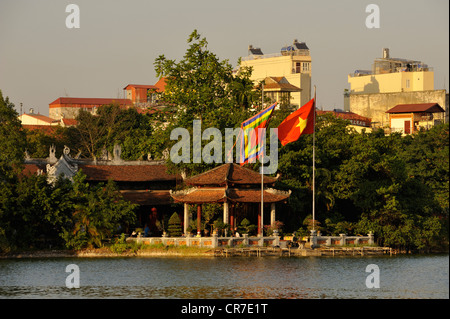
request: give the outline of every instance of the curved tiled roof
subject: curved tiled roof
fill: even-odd
[[[180,191],[170,193],[175,202],[179,202],[192,204],[222,202],[226,199],[231,202],[250,203],[257,203],[261,202],[261,189],[249,189],[231,188],[220,187],[216,188],[192,188]],[[290,196],[291,192],[286,192],[277,190],[270,188],[265,188],[263,196],[264,203],[273,203],[285,200]]]
[[[106,181],[110,179],[116,181],[124,182],[129,181],[135,182],[154,181],[172,181],[177,179],[177,175],[168,174],[167,171],[166,165],[163,164],[159,165],[80,165],[80,167],[87,176],[87,181]]]
[[[185,183],[192,186],[220,185],[241,184],[239,185],[246,184],[250,185],[261,184],[261,177],[260,173],[233,163],[227,163],[203,173],[186,179]],[[264,184],[272,184],[276,182],[276,178],[265,176],[263,178]]]

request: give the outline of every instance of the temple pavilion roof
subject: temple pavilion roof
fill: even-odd
[[[255,189],[229,188],[225,187],[207,188],[208,187],[202,188],[193,187],[188,189],[174,192],[172,190],[170,193],[175,202],[187,203],[190,204],[214,203],[227,201],[245,203],[261,203],[261,189],[253,188]],[[263,197],[264,203],[272,203],[284,201],[290,196],[291,191],[286,192],[270,188],[264,188],[264,192]]]
[[[190,186],[196,186],[225,185],[231,186],[236,185],[261,185],[261,175],[257,172],[234,163],[227,163],[195,176],[185,179],[185,183]],[[274,184],[277,180],[277,178],[267,176],[263,176],[263,182],[265,185],[270,184]]]

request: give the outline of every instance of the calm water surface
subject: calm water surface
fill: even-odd
[[[331,298],[449,298],[449,256],[445,255],[423,256],[342,257],[258,258],[245,257],[223,258],[74,258],[36,259],[0,259],[0,298],[195,298]],[[68,264],[77,264],[80,270],[80,288],[68,289],[65,284],[68,275],[65,271]],[[368,264],[376,264],[380,270],[380,288],[366,288],[366,279],[369,274],[366,270]]]

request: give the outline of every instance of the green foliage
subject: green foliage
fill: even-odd
[[[74,178],[73,189],[71,193],[73,200],[71,222],[68,226],[63,228],[62,236],[65,241],[68,248],[79,249],[87,247],[102,247],[102,241],[114,234],[121,224],[128,225],[133,223],[135,219],[134,209],[137,205],[124,200],[113,181],[108,181],[106,185],[102,184],[91,186],[84,181],[86,177],[80,170]]]
[[[178,237],[182,235],[182,233],[181,220],[176,212],[174,212],[171,216],[168,223],[168,233],[170,237]]]
[[[16,174],[21,171],[26,145],[26,137],[21,125],[20,121],[18,118],[18,114],[14,109],[14,104],[10,102],[8,97],[4,98],[0,89],[0,171],[0,183],[13,179]]]
[[[335,235],[341,233],[364,235],[373,230],[379,244],[402,248],[425,250],[448,246],[449,154],[448,124],[437,126],[428,131],[423,131],[410,136],[403,137],[399,134],[385,135],[381,129],[370,133],[357,133],[347,128],[347,122],[329,115],[317,117],[316,138],[316,216],[320,225],[317,229],[326,234]],[[312,206],[312,136],[308,135],[280,149],[279,170],[283,177],[277,184],[277,188],[293,190],[289,202],[292,223],[293,227],[308,219]],[[303,232],[312,227],[310,220],[303,227]],[[283,218],[289,218],[289,211]]]
[[[126,241],[125,234],[121,234],[121,236],[117,238],[115,238],[114,243],[109,247],[111,251],[115,253],[120,254],[124,253],[129,247]]]
[[[240,127],[240,123],[251,116],[247,108],[260,98],[253,90],[253,84],[250,78],[251,70],[244,68],[237,75],[233,76],[233,69],[227,60],[221,61],[215,54],[208,50],[206,38],[205,40],[195,29],[188,38],[189,46],[182,60],[178,62],[168,59],[163,54],[155,60],[154,66],[158,76],[166,78],[166,85],[163,99],[168,103],[176,106],[177,112],[168,120],[169,126],[156,128],[165,143],[165,147],[172,147],[177,142],[169,140],[170,132],[175,128],[186,128],[193,137],[192,127],[193,120],[200,120],[203,129],[213,127],[220,130],[223,138],[222,149],[224,144],[225,128],[235,128]],[[194,153],[191,147],[191,160],[189,164],[181,163],[175,165],[168,160],[169,167],[173,170],[179,171],[183,170],[189,175],[202,172],[213,167],[215,164],[194,164],[192,159]],[[211,141],[201,140],[202,147]],[[222,156],[222,162],[226,159]]]
[[[238,231],[243,234],[247,234],[251,235],[254,234],[257,229],[257,226],[253,224],[246,218],[244,218],[241,222],[239,228],[238,226]]]

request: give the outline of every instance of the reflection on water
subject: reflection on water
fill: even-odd
[[[353,257],[325,258],[321,257],[285,258],[93,258],[26,259],[0,260],[0,298],[196,298],[228,298],[255,299],[278,298],[288,299],[331,298],[449,298],[448,255],[440,256]],[[70,289],[65,287],[65,281],[68,274],[64,270],[68,264],[77,264],[80,270],[80,289]],[[380,269],[380,289],[368,289],[364,283],[368,275],[365,271],[367,264],[377,264]]]

